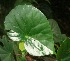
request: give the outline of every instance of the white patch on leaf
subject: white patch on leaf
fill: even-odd
[[[53,54],[53,51],[52,51],[48,48],[39,42],[39,41],[29,37],[29,40],[28,38],[27,42],[24,43],[25,48],[29,54],[33,55],[34,56],[42,56],[46,55]]]
[[[12,30],[8,33],[9,38],[13,40],[14,41],[20,41],[20,38],[17,36],[20,35]]]
[[[12,39],[14,41],[20,41],[20,38],[16,37],[10,37],[10,39]]]

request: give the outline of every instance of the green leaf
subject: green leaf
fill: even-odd
[[[70,39],[68,37],[62,44],[58,50],[57,55],[57,57],[58,61],[69,61],[70,59]]]
[[[48,21],[49,21],[53,32],[54,40],[55,43],[58,42],[62,41],[62,37],[60,29],[57,23],[54,19],[48,19]]]
[[[21,51],[25,50],[24,46],[24,42],[20,42],[19,44],[19,48]]]
[[[4,43],[3,44],[3,46],[0,46],[0,57],[1,61],[14,61],[14,59],[12,55],[13,51],[13,46],[12,42],[9,42],[6,37],[2,39],[0,39],[0,42]]]
[[[17,33],[19,38],[21,39],[19,40],[25,40],[23,41],[27,42],[27,40],[32,41],[28,39],[30,38],[34,38],[32,39],[37,40],[45,46],[48,46],[46,47],[53,51],[54,49],[54,45],[53,36],[50,24],[49,23],[49,22],[42,12],[40,11],[36,8],[30,5],[20,5],[16,7],[12,10],[11,11],[6,17],[5,20],[5,28],[6,30],[10,30]],[[14,37],[14,35],[9,36],[11,35],[8,36],[10,37]]]

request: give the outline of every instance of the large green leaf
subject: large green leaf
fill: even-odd
[[[62,44],[58,50],[57,55],[57,57],[58,61],[70,61],[70,39],[68,37]]]
[[[12,10],[11,11],[6,17],[5,20],[5,29],[7,30],[11,30],[13,32],[17,33],[19,38],[27,42],[29,42],[26,40],[32,41],[30,40],[29,39],[30,37],[32,39],[33,37],[33,40],[37,40],[45,46],[48,46],[46,47],[53,51],[54,49],[54,44],[52,31],[50,26],[49,22],[42,12],[40,11],[36,8],[30,5],[20,5],[16,7]],[[9,36],[11,37],[12,36],[13,38],[14,35]]]
[[[0,39],[0,42],[3,43],[3,46],[0,45],[0,57],[1,61],[14,61],[13,54],[12,56],[13,50],[13,43],[8,41],[6,38],[2,38],[4,39]]]

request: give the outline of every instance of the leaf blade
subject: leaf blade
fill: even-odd
[[[19,35],[21,39],[21,40],[25,40],[25,42],[27,42],[26,38],[27,40],[26,36],[33,38],[36,40],[37,40],[42,43],[42,44],[46,46],[53,51],[54,49],[54,47],[53,34],[51,28],[51,27],[48,20],[47,19],[43,13],[36,8],[30,5],[20,5],[16,7],[7,15],[7,17],[5,19],[5,29],[9,30],[10,29],[19,34]]]

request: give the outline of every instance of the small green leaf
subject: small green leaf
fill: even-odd
[[[70,59],[70,39],[68,37],[62,44],[58,50],[57,55],[57,57],[58,61],[69,61]]]
[[[19,44],[19,48],[21,51],[25,50],[24,43],[25,42],[20,42]]]

